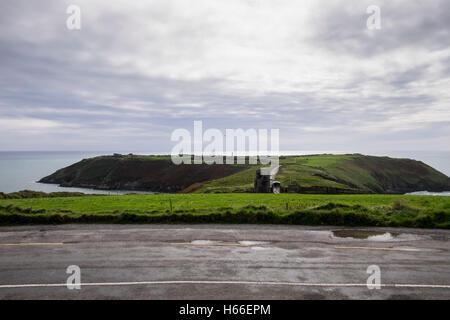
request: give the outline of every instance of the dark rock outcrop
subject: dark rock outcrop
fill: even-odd
[[[111,156],[104,156],[86,159],[65,168],[61,169],[50,175],[41,179],[39,182],[44,183],[51,183],[58,184],[64,187],[80,187],[107,190],[141,190],[159,192],[178,192],[198,182],[219,179],[235,173],[248,167],[244,165],[235,165],[217,164],[209,165],[205,164],[195,165],[184,164],[178,165],[173,164],[170,158],[166,157],[134,156],[130,155],[126,156],[121,156],[117,154]]]

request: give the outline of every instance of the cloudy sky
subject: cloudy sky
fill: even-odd
[[[193,129],[193,120],[203,120],[204,128],[280,128],[281,150],[338,150],[354,152],[385,150],[450,150],[450,0],[407,1],[351,0],[342,1],[258,0],[160,0],[154,1],[52,0],[1,0],[0,8],[0,150],[99,150],[169,152],[174,144],[169,138],[175,128]],[[81,31],[66,28],[67,8],[71,3],[81,7]],[[381,30],[368,30],[366,25],[368,5],[381,7]]]

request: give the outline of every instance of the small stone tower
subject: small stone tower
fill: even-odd
[[[256,176],[254,182],[254,189],[256,193],[280,193],[281,189],[281,185],[279,181],[275,181],[275,176],[278,172],[279,166],[274,167],[264,168],[256,170]]]

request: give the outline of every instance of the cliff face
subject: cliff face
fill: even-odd
[[[39,182],[46,183],[54,183],[66,187],[83,187],[108,190],[142,190],[160,192],[178,192],[196,183],[210,181],[228,176],[243,170],[247,166],[233,165],[190,165],[184,164],[178,165],[174,165],[169,157],[136,156],[103,156],[83,160],[65,168],[61,169],[50,175],[41,179]]]
[[[360,168],[368,171],[372,177],[376,180],[378,184],[377,188],[384,193],[405,193],[424,190],[438,192],[446,191],[450,190],[450,178],[438,171],[422,162],[410,159],[395,159],[384,157],[373,157],[365,156],[353,159],[353,163]]]
[[[255,173],[260,166],[242,165],[174,165],[169,156],[125,156],[115,155],[85,159],[41,179],[41,183],[54,183],[69,187],[84,187],[109,190],[143,190],[161,192],[245,192],[252,190]],[[359,155],[318,155],[314,156],[286,157],[281,161],[281,169],[276,177],[285,189],[291,192],[312,193],[403,193],[425,190],[438,192],[450,190],[450,178],[425,164],[419,161],[407,159],[397,159]]]

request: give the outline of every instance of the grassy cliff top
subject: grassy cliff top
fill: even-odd
[[[305,193],[402,193],[425,190],[445,191],[450,189],[450,180],[446,175],[419,161],[408,159],[399,159],[384,157],[367,156],[359,154],[350,154],[342,155],[323,154],[319,155],[295,156],[280,157],[281,168],[275,178],[285,187]],[[228,177],[221,178],[203,185],[197,192],[243,191],[252,188],[255,168],[251,167]]]

